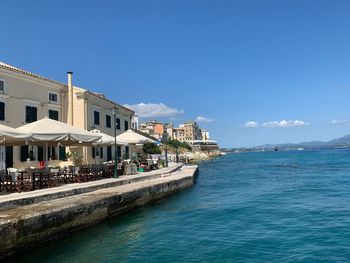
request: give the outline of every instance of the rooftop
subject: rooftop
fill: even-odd
[[[36,78],[42,80],[50,82],[58,85],[67,86],[67,84],[59,82],[60,81],[53,80],[31,72],[15,67],[4,62],[0,61],[0,68],[1,68],[12,71],[13,72],[19,73]]]

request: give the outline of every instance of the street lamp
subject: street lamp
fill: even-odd
[[[117,168],[117,148],[116,131],[116,117],[117,109],[115,108],[113,108],[113,112],[114,124],[114,169],[113,178],[117,178],[118,177]]]
[[[165,153],[166,167],[168,167],[168,155],[167,148],[168,138],[167,131],[165,131],[164,134],[163,138],[165,139],[163,140],[165,144]]]

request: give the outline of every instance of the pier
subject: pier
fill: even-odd
[[[160,199],[177,191],[193,186],[198,172],[198,166],[194,165],[188,166],[177,164],[167,168],[142,174],[126,176],[115,179],[109,179],[81,184],[77,183],[49,189],[45,189],[33,192],[18,193],[0,197],[0,258],[12,254],[29,247],[39,246],[46,241],[64,237],[75,231],[100,222],[109,217],[116,216]]]

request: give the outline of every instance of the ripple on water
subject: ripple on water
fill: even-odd
[[[332,151],[313,151],[231,154],[211,161],[203,162],[200,166],[200,173],[195,187],[174,195],[162,201],[137,210],[129,214],[108,221],[75,234],[66,239],[48,244],[42,248],[15,257],[6,262],[169,262],[316,262],[320,261],[339,262],[350,261],[349,245],[350,241],[350,152],[342,149]]]

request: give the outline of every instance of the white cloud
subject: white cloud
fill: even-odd
[[[258,126],[258,122],[254,121],[249,121],[245,123],[244,122],[243,127],[248,128],[257,128]]]
[[[199,116],[196,118],[196,122],[202,122],[207,123],[215,121],[214,120],[214,119],[201,116]]]
[[[349,127],[350,125],[350,121],[346,120],[332,120],[331,123],[331,125],[333,125],[338,128],[347,127]]]
[[[183,114],[184,112],[183,110],[179,110],[176,108],[172,108],[162,103],[157,103],[159,104],[153,103],[146,103],[148,104],[142,103],[138,103],[140,104],[130,105],[127,104],[123,106],[131,109],[135,111],[137,115],[138,115],[142,118],[143,117],[147,118],[166,117],[170,117],[174,116],[178,114]]]
[[[282,120],[280,121],[272,121],[263,123],[262,126],[266,128],[285,128],[301,126],[307,126],[311,124],[304,121],[298,120]]]

